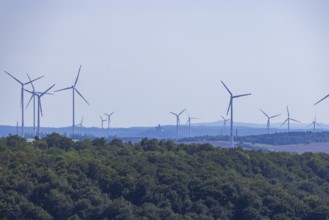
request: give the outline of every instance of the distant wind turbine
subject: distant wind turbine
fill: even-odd
[[[77,92],[80,97],[89,105],[89,103],[76,88],[77,83],[79,78],[81,68],[81,64],[79,68],[79,69],[74,85],[58,90],[54,91],[57,92],[65,90],[69,90],[72,89],[72,95],[73,111],[73,115],[72,130],[74,136],[75,133],[75,92]]]
[[[107,127],[108,131],[108,138],[110,135],[110,128],[111,116],[115,113],[113,112],[109,114],[105,113],[104,113],[108,118],[107,122],[108,120],[108,129]]]
[[[40,137],[40,114],[43,115],[42,110],[41,98],[46,94],[50,94],[48,93],[46,93],[56,85],[54,83],[53,85],[43,92],[42,93],[40,92],[35,92],[34,90],[34,92],[24,89],[26,91],[34,95],[38,98],[38,115],[37,119],[38,117],[37,132],[37,137],[41,138]],[[32,96],[28,104],[28,106],[31,101],[32,99]]]
[[[180,118],[179,118],[181,114],[186,110],[184,108],[179,114],[173,113],[175,112],[170,112],[170,114],[174,114],[172,115],[176,116],[176,140],[177,140],[179,136],[179,132]]]
[[[227,112],[228,115],[229,111],[231,112],[231,121],[230,130],[231,142],[231,146],[234,147],[234,139],[233,128],[234,130],[233,125],[233,101],[235,98],[244,97],[242,96],[247,96],[251,95],[251,93],[239,95],[235,95],[235,97],[230,90],[228,88],[222,80],[221,82],[226,89],[230,95],[230,101],[229,106]]]
[[[306,127],[309,127],[313,125],[313,132],[317,131],[316,130],[316,126],[322,127],[321,126],[318,122],[317,124],[316,115],[315,118],[313,122]]]
[[[31,82],[32,89],[33,95],[32,93],[31,99],[33,99],[33,136],[37,135],[36,134],[36,102],[34,92],[35,94],[35,88],[33,82],[30,77],[28,73],[27,74],[28,78]],[[26,108],[28,107],[27,105]]]
[[[104,120],[102,116],[99,116],[101,120],[101,128],[104,129],[104,122],[108,120],[105,119]]]
[[[329,93],[328,95],[321,99],[317,102],[313,105],[316,105],[321,102],[325,99],[329,97]]]
[[[270,119],[280,116],[282,114],[273,115],[275,116],[270,116],[267,114],[261,109],[260,110],[267,118],[267,130],[269,135],[270,131]]]
[[[195,119],[197,119],[199,118],[191,117],[190,116],[186,110],[188,117],[187,124],[189,128],[189,137],[191,137],[191,121]]]
[[[76,125],[81,129],[79,129],[80,131],[80,137],[81,135],[81,131],[83,126],[84,128],[83,124],[84,116],[83,116],[80,123]]]
[[[295,121],[293,122],[301,123],[301,122],[295,119],[291,118],[290,119],[290,115],[289,110],[287,105],[287,112],[288,118],[280,125],[283,126],[287,121],[288,127],[288,132],[290,132],[290,121]]]
[[[24,86],[29,84],[43,77],[45,76],[43,76],[39,77],[33,80],[29,80],[29,81],[24,83],[19,80],[15,77],[6,71],[3,71],[11,77],[21,85],[21,99],[20,104],[21,102],[22,119],[22,129],[21,134],[23,138],[25,137],[25,133],[24,126],[25,128],[24,121],[24,108],[25,110],[24,103]]]
[[[223,128],[222,128],[225,132],[226,128],[226,125],[227,121],[231,120],[230,119],[226,119],[225,117],[221,115],[221,116],[223,120]]]

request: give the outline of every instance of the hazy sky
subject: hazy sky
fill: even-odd
[[[146,0],[46,1],[42,0],[18,1],[0,0],[0,100],[1,106],[0,125],[14,125],[21,120],[19,101],[20,97],[20,86],[2,71],[8,71],[20,79],[27,80],[26,73],[34,77],[45,75],[43,79],[35,83],[37,90],[43,91],[56,82],[55,90],[73,85],[80,63],[82,67],[77,88],[90,103],[90,107],[78,96],[76,100],[76,124],[84,114],[84,126],[100,126],[99,114],[115,111],[112,120],[113,127],[143,126],[153,126],[175,123],[175,119],[168,111],[180,112],[185,107],[192,116],[208,122],[219,120],[221,114],[225,116],[230,96],[220,82],[224,81],[234,94],[249,93],[253,95],[235,101],[235,121],[265,123],[266,119],[259,110],[261,108],[270,115],[283,114],[272,122],[283,122],[286,117],[286,104],[290,107],[291,117],[306,123],[311,123],[316,113],[318,122],[329,123],[329,98],[315,107],[313,104],[329,93],[329,0],[277,0],[273,1],[255,0],[247,1],[201,0],[170,0],[162,1]],[[44,116],[40,125],[58,127],[71,125],[72,111],[70,91],[65,91],[52,96],[43,97]],[[27,108],[25,125],[32,126],[32,108]],[[186,124],[186,114],[180,119]],[[29,97],[26,93],[25,104]]]

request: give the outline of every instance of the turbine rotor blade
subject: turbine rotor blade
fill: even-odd
[[[314,104],[315,105],[316,105],[328,97],[329,97],[329,94]]]
[[[226,114],[227,116],[231,108],[232,103],[232,99],[231,97],[230,102],[227,110],[227,114]]]
[[[31,80],[28,82],[24,83],[24,85],[26,85],[32,83],[37,80],[44,77],[45,76],[40,76],[42,77],[39,77],[33,80]]]
[[[34,92],[35,90],[35,88],[33,83],[28,73],[26,73],[30,82],[31,82],[31,85],[33,89]]]
[[[39,104],[41,116],[43,117],[43,113],[42,108],[41,100],[40,98]]]
[[[47,90],[40,94],[40,97],[44,95],[51,89],[56,85],[54,83],[52,86],[47,89]]]
[[[184,109],[177,115],[179,116],[186,110]]]
[[[15,77],[6,71],[3,71],[6,73],[10,76],[16,81],[22,85],[23,85],[23,83]]]
[[[229,93],[232,97],[233,95],[229,89],[228,88],[222,80],[221,82],[226,89]]]
[[[175,115],[177,118],[178,115],[176,113],[170,112],[168,113]]]
[[[56,90],[53,92],[57,92],[70,89],[74,89],[73,88],[71,85],[70,87],[63,88],[63,89]]]
[[[270,118],[274,118],[280,116],[282,114],[278,114],[278,115],[271,116]]]
[[[80,75],[81,65],[80,65],[77,77],[75,83],[73,87],[75,87],[78,81],[79,75]]]
[[[290,118],[290,120],[295,121],[293,122],[302,123],[300,121]]]
[[[284,125],[289,119],[286,119],[280,126],[280,127]]]
[[[248,96],[252,94],[250,93],[246,94],[245,94],[233,96],[233,98],[237,98],[245,96]]]
[[[26,106],[26,110],[27,108],[35,95],[36,94],[32,94],[30,99],[29,100],[28,104]]]
[[[79,94],[81,98],[83,98],[85,102],[89,105],[91,105],[89,103],[82,95],[76,88],[73,89]]]
[[[33,94],[35,93],[26,89],[23,90],[29,93]]]
[[[269,118],[269,117],[261,108],[260,110],[265,116]]]

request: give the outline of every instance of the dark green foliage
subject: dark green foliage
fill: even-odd
[[[16,136],[0,138],[0,218],[15,219],[172,219],[301,219],[329,219],[329,155],[308,153],[302,155],[283,153],[263,153],[259,151],[246,151],[240,148],[230,149],[213,148],[210,144],[178,145],[171,141],[147,139],[135,144],[125,143],[118,139],[114,139],[109,143],[101,137],[92,141],[86,140],[75,142],[68,138],[56,134],[52,134],[43,139],[30,143]]]

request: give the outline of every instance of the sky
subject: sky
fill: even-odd
[[[23,81],[27,81],[26,72],[33,78],[44,75],[45,77],[35,82],[36,90],[43,91],[55,83],[54,90],[73,85],[80,65],[82,65],[77,88],[90,104],[86,104],[80,97],[76,96],[76,125],[84,116],[84,127],[100,127],[100,115],[114,111],[111,122],[112,127],[131,127],[175,124],[176,118],[168,112],[179,112],[186,107],[190,116],[199,118],[195,122],[213,122],[221,119],[221,115],[225,116],[229,101],[229,95],[221,83],[222,79],[234,95],[252,92],[252,96],[242,97],[234,101],[234,121],[253,123],[266,123],[266,117],[260,112],[260,108],[270,115],[283,114],[271,122],[283,122],[286,118],[286,106],[288,105],[292,117],[304,123],[311,123],[316,115],[318,122],[329,124],[329,98],[314,107],[314,103],[329,93],[329,0],[277,0],[273,1],[253,0],[248,1],[240,0],[227,1],[221,0],[168,0],[164,1],[144,0],[101,0],[89,1],[83,0],[59,1],[43,0],[18,1],[0,0],[0,7],[0,110],[0,125],[12,125],[21,124],[20,96],[20,85],[3,72],[7,71]],[[72,93],[68,90],[51,95],[42,98],[43,115],[40,126],[55,127],[72,126]],[[25,110],[25,126],[32,126],[32,105]],[[181,123],[186,123],[187,114],[183,113]],[[25,105],[29,99],[29,94],[25,94]]]

